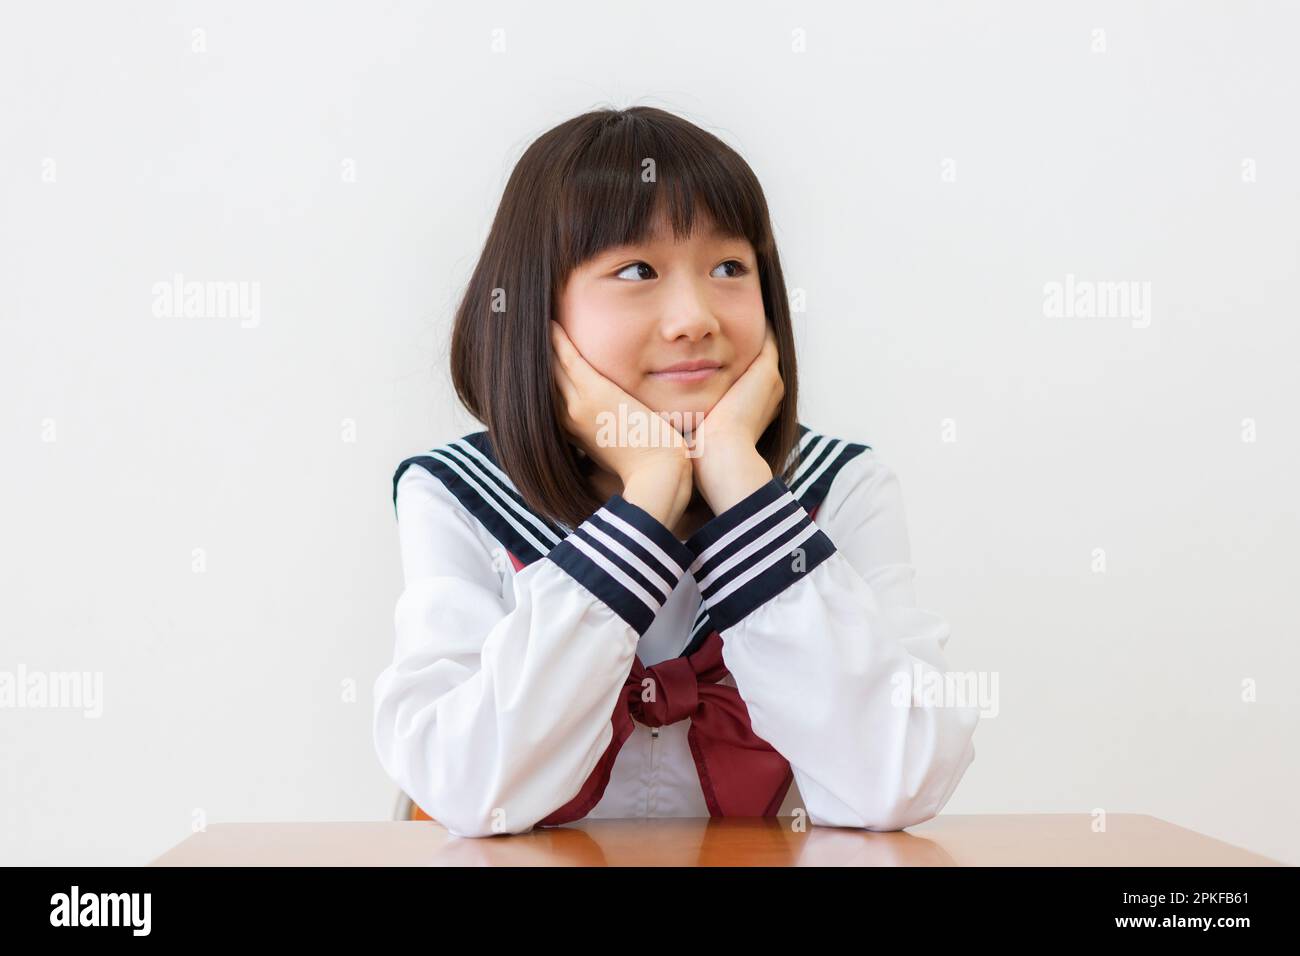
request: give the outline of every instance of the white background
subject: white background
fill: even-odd
[[[0,669],[103,672],[104,716],[57,709],[0,709],[0,860],[7,863],[143,864],[190,834],[194,822],[387,819],[396,793],[371,748],[371,682],[390,657],[400,574],[390,481],[400,459],[480,427],[456,407],[445,369],[449,323],[515,159],[541,131],[596,106],[656,105],[686,115],[741,151],[765,186],[790,287],[800,289],[801,419],[820,431],[872,444],[902,478],[922,602],[951,620],[950,667],[998,673],[1001,711],[976,731],[977,757],[945,812],[1142,812],[1299,864],[1297,509],[1298,188],[1296,5],[1279,3],[657,4],[81,4],[9,5],[0,35]],[[174,277],[259,283],[261,320],[155,318],[152,287]],[[1065,279],[1150,282],[1152,321],[1045,317],[1043,285]]]

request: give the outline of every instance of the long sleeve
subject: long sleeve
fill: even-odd
[[[834,480],[815,521],[778,477],[700,528],[686,543],[694,556],[692,568],[714,626],[722,633],[724,660],[749,711],[753,730],[789,761],[812,824],[896,831],[938,815],[975,756],[972,736],[980,716],[977,706],[917,706],[912,689],[942,679],[949,628],[943,617],[917,608],[902,497],[896,475],[869,449],[844,465]]]
[[[402,474],[395,496],[405,586],[395,609],[396,642],[393,661],[375,680],[374,740],[383,769],[427,813],[459,837],[525,832],[575,796],[611,741],[611,713],[629,672],[638,640],[687,569],[691,555],[653,516],[617,495],[549,551],[513,576],[513,609],[502,596],[501,566],[509,580],[509,561],[502,550],[486,548],[469,515],[437,478],[417,466]]]

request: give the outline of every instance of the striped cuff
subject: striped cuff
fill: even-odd
[[[616,494],[548,553],[547,557],[612,609],[641,635],[648,630],[656,615],[687,570],[694,555],[664,525],[646,511]]]
[[[689,568],[701,591],[713,628],[722,632],[802,578],[837,551],[828,536],[822,532],[782,480],[776,477],[701,527],[685,544],[694,556]]]

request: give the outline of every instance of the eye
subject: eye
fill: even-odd
[[[653,268],[646,263],[642,262],[636,262],[625,267],[616,274],[616,278],[626,278],[632,281],[643,281],[654,277],[655,274]],[[623,275],[633,269],[638,270],[635,277]],[[644,275],[639,271],[643,268],[648,271],[651,275]]]
[[[715,276],[721,278],[736,278],[745,275],[749,270],[741,261],[732,259],[722,263],[714,270],[715,274],[717,270],[727,266],[733,266],[734,268],[731,273],[721,276]]]

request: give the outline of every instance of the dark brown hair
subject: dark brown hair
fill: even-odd
[[[796,358],[788,300],[764,194],[749,165],[720,139],[682,118],[654,107],[638,106],[620,110],[601,109],[575,117],[542,134],[528,147],[511,173],[481,255],[456,313],[450,347],[453,386],[466,409],[486,426],[496,457],[532,510],[574,528],[605,503],[587,481],[593,462],[580,454],[561,424],[561,396],[552,374],[550,326],[559,294],[575,268],[607,248],[644,241],[661,213],[668,215],[676,240],[691,235],[697,210],[704,210],[725,233],[746,237],[756,251],[764,308],[775,335],[784,390],[781,407],[755,447],[779,477],[788,482],[792,476],[785,466],[798,439]],[[652,159],[653,177],[642,174]]]

